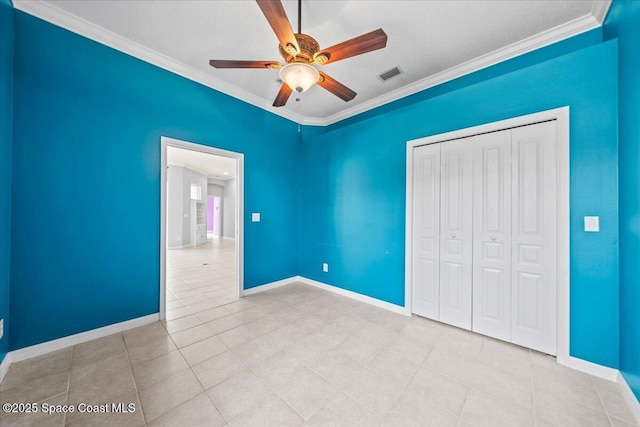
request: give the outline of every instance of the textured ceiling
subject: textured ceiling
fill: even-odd
[[[270,107],[279,89],[278,70],[218,70],[208,66],[209,59],[281,60],[277,50],[278,41],[256,2],[247,0],[223,1],[115,1],[45,1],[13,0],[17,8],[173,71],[243,100],[296,121],[309,124],[328,124],[497,62],[601,25],[610,4],[610,0],[560,1],[527,0],[483,1],[394,1],[373,0],[330,1],[302,0],[302,32],[313,36],[324,48],[378,28],[384,29],[388,36],[387,48],[317,68],[359,93],[351,102],[345,102],[316,85],[303,94],[293,94],[286,105],[278,109]],[[285,0],[283,4],[295,31],[297,27],[297,1]],[[402,74],[384,82],[376,76],[396,66],[402,70]]]

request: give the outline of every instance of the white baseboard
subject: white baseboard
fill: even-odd
[[[241,295],[244,296],[250,295],[261,292],[280,287],[286,285],[298,282],[297,276],[268,283],[247,289],[242,291]]]
[[[384,309],[400,314],[410,316],[411,312],[405,307],[394,304],[381,300],[351,291],[331,285],[311,279],[299,276],[297,276],[297,281],[343,296],[362,302]]]
[[[0,382],[9,368],[9,366],[13,363],[41,355],[109,335],[149,324],[159,320],[159,313],[153,314],[110,325],[50,341],[9,352],[5,357],[0,367]]]
[[[300,276],[294,276],[289,278],[257,286],[243,291],[241,295],[245,296],[272,289],[282,286],[294,283],[302,283],[362,302],[381,308],[397,313],[409,316],[411,315],[410,311],[404,307],[354,292],[350,291],[331,285]]]
[[[578,358],[571,356],[566,357],[556,357],[557,363],[593,376],[595,376],[609,381],[616,382],[618,377],[618,371],[617,369],[604,366]]]
[[[557,357],[557,363],[590,375],[595,376],[613,382],[617,383],[624,398],[627,404],[634,416],[638,424],[640,424],[640,405],[633,392],[620,372],[616,369],[604,366],[571,356],[562,360]]]
[[[0,383],[1,383],[8,370],[10,365],[11,365],[11,354],[10,352],[5,355],[5,356],[3,360],[0,364]]]
[[[618,372],[616,380],[619,386],[623,396],[635,418],[637,423],[640,425],[640,403],[626,381],[623,375],[619,372]]]

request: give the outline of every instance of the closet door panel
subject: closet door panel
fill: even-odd
[[[445,142],[441,148],[441,185],[440,256],[440,321],[471,330],[472,263],[472,153],[467,140]]]
[[[511,342],[552,355],[556,354],[556,213],[557,198],[556,193],[556,122],[546,122],[514,129],[512,135],[513,191],[512,216],[513,249]]]
[[[440,273],[439,269],[440,259],[440,247],[439,243],[440,227],[440,144],[436,144],[414,148],[413,185],[413,258],[412,262],[413,276],[412,312],[435,320],[439,320],[439,308],[440,298],[439,291]]]
[[[511,325],[511,159],[511,131],[507,130],[473,137],[474,176],[473,184],[473,330],[482,334],[509,341]]]

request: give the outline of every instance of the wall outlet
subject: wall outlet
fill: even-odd
[[[323,272],[325,272],[325,273],[329,271],[328,263],[323,263],[322,268]]]
[[[4,331],[4,320],[2,319],[0,319],[0,339],[2,339]]]

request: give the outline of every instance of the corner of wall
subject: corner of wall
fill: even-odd
[[[637,165],[640,160],[640,124],[637,119],[640,109],[640,58],[637,54],[640,44],[640,1],[614,0],[603,26],[603,35],[606,40],[617,39],[618,47],[618,140],[619,160],[618,164],[619,196],[619,336],[620,345],[619,358],[620,371],[624,373],[630,390],[634,393],[636,398],[640,397],[640,309],[640,290],[639,283],[640,267],[636,261],[640,252],[640,238],[637,232],[637,219],[640,214],[640,178],[637,173]]]
[[[13,75],[14,41],[14,13],[12,4],[10,0],[1,0],[0,5],[0,251],[3,255],[0,260],[0,319],[4,319],[3,336],[0,340],[0,362],[2,367],[8,366],[6,357],[9,347],[9,331],[10,263],[11,235],[10,231],[11,217],[11,192],[13,128]]]

